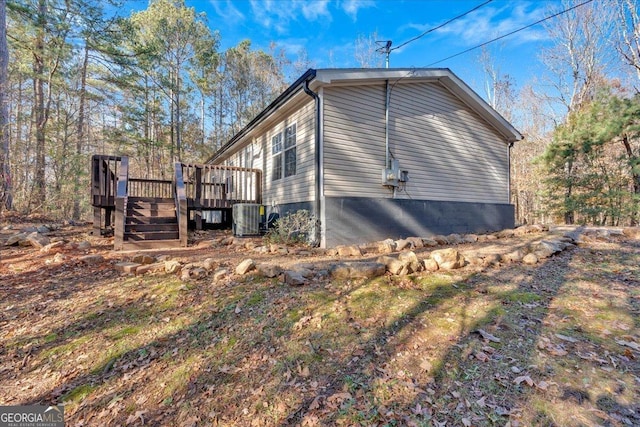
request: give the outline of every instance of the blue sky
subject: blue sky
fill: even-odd
[[[221,50],[234,46],[244,39],[250,39],[253,47],[268,51],[271,42],[285,50],[292,60],[296,59],[303,48],[315,67],[358,67],[355,57],[355,43],[358,37],[367,38],[375,32],[380,40],[391,40],[393,48],[450,19],[482,4],[486,0],[305,0],[187,0],[188,5],[206,13],[210,27],[221,34]],[[561,1],[494,0],[475,11],[392,52],[390,58],[390,67],[424,67],[489,40],[525,26],[563,9]],[[491,54],[501,73],[511,75],[519,87],[540,71],[538,56],[540,48],[549,41],[543,25],[538,25],[489,45]],[[481,50],[470,52],[431,66],[450,68],[480,93],[483,80],[478,59]]]

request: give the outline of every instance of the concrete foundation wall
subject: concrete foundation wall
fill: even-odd
[[[346,244],[359,244],[391,238],[395,239],[413,236],[426,237],[440,234],[461,233],[482,233],[514,227],[514,206],[509,204],[393,199],[361,198],[331,198],[325,198],[325,246],[330,247]]]

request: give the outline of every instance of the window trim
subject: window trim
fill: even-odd
[[[271,136],[271,158],[272,162],[271,177],[271,181],[274,182],[297,175],[297,122],[295,122]],[[294,159],[293,166],[293,173],[287,174],[287,153],[293,152]]]

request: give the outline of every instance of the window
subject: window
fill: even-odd
[[[272,159],[273,163],[272,176],[273,181],[280,179],[284,177],[292,176],[296,174],[296,160],[297,156],[296,151],[296,123],[284,129],[284,131],[277,134],[272,137]]]
[[[272,175],[272,180],[274,181],[280,179],[282,176],[282,133],[278,133],[272,137],[272,160],[273,164]]]

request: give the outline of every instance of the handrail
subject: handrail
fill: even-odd
[[[128,157],[122,155],[116,190],[115,205],[114,243],[114,249],[119,250],[123,249],[123,244],[125,227],[128,192],[129,166]]]
[[[183,175],[183,164],[177,161],[174,166],[174,193],[176,208],[176,212],[179,228],[179,238],[181,246],[186,247],[188,243],[188,207],[185,186]]]

